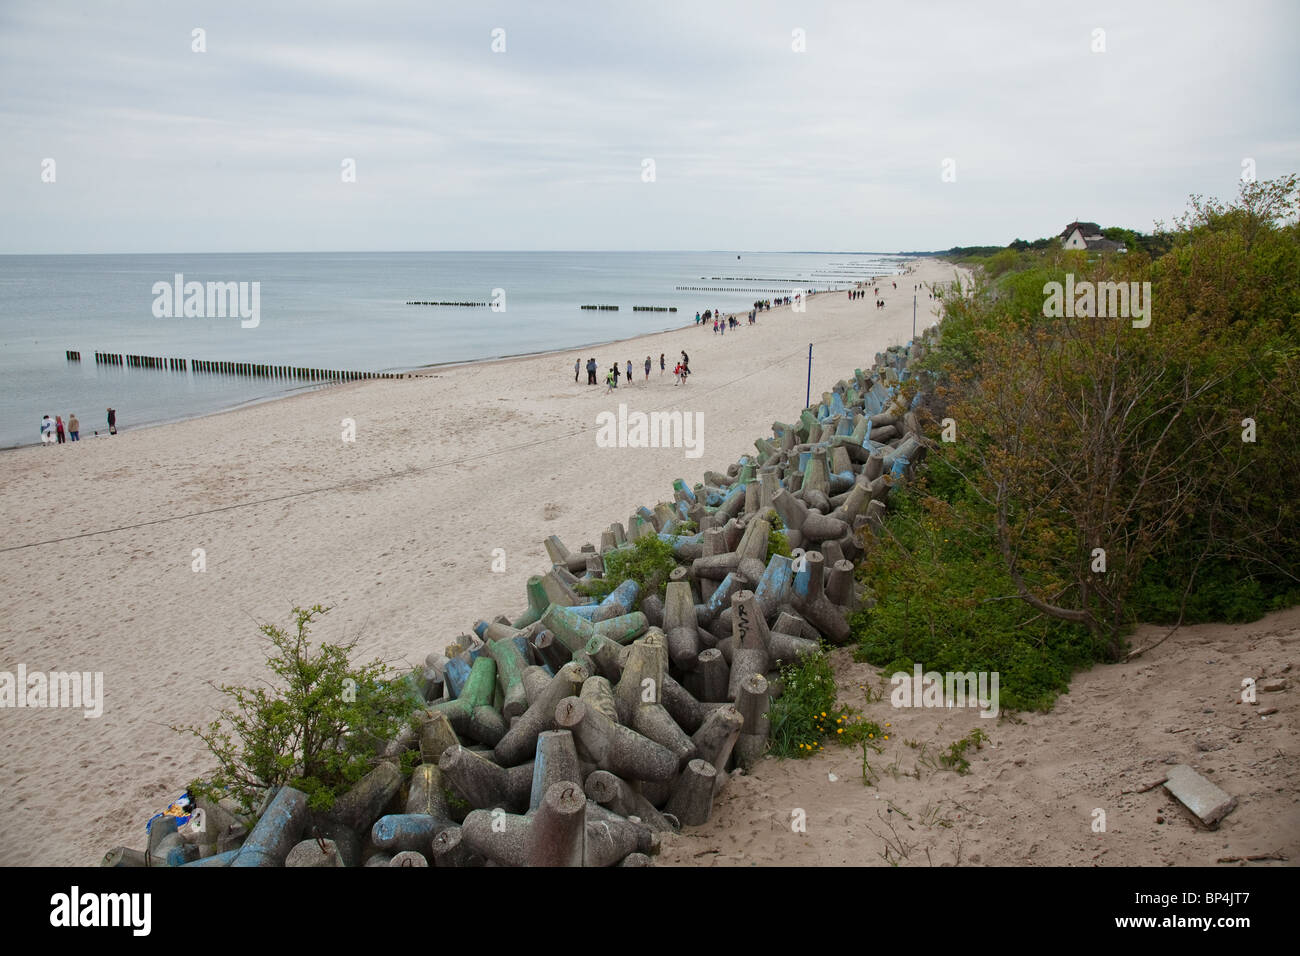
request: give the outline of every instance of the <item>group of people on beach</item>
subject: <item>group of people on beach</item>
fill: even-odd
[[[739,328],[740,322],[733,314],[724,319],[720,317],[715,318],[713,322],[713,333],[725,335],[728,328]],[[748,315],[748,324],[752,325],[756,324],[756,320],[757,310],[752,310]]]
[[[42,443],[49,444],[62,444],[68,441],[75,442],[79,441],[80,423],[75,413],[69,413],[66,424],[62,416],[56,416],[52,419],[48,414],[44,416],[40,425],[40,434]],[[107,408],[107,420],[110,434],[116,434],[116,411],[112,408]]]
[[[616,360],[604,376],[608,392],[617,388],[624,371]],[[681,353],[681,360],[675,363],[674,374],[677,380],[676,385],[684,384],[689,373],[689,358],[684,349]],[[587,385],[597,385],[598,364],[593,356],[586,362]],[[643,364],[645,380],[648,384],[653,366],[652,356],[647,355]],[[629,387],[634,380],[634,370],[633,363],[629,358],[625,367],[626,381]],[[666,371],[666,354],[661,352],[659,363],[661,377]],[[575,360],[575,383],[579,381],[582,364],[580,358]]]
[[[880,297],[878,285],[872,287],[875,298],[875,307],[878,309],[884,308],[886,304],[884,299]],[[850,299],[864,298],[866,290],[849,291],[849,295]],[[896,290],[897,286],[895,281],[893,285]]]

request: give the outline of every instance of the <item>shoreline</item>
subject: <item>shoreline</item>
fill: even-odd
[[[556,348],[463,360],[407,366],[395,366],[381,370],[414,377],[429,372],[461,368],[504,364],[568,352],[614,346],[644,338],[700,327],[692,324],[639,333],[620,339],[614,339]],[[337,389],[349,386],[373,384],[376,379],[349,382],[301,384],[286,392],[242,401],[236,405],[179,417],[141,423],[130,428],[119,428],[118,437],[126,432],[155,428],[237,412],[250,407],[275,402],[285,401],[327,389]],[[0,446],[0,455],[25,448],[42,447],[44,443],[37,441],[24,444]],[[818,297],[845,291],[841,289],[809,293],[809,303]],[[788,309],[788,306],[777,306],[766,314],[774,315],[780,309]],[[92,435],[81,439],[83,441],[109,436]],[[912,260],[901,260],[900,264],[905,268]]]

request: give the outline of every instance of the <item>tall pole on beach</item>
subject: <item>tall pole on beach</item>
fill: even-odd
[[[805,408],[810,405],[811,377],[811,370],[813,345],[810,342],[809,346],[808,365],[808,375]]]
[[[916,318],[917,300],[917,296],[914,292],[914,311],[913,320],[912,341],[915,342],[916,336]]]

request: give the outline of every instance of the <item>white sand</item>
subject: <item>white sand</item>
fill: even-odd
[[[88,864],[115,845],[144,846],[144,822],[210,765],[202,746],[167,726],[209,721],[223,699],[206,681],[250,684],[263,677],[266,653],[258,622],[288,623],[293,604],[334,606],[313,635],[330,641],[362,634],[360,655],[412,666],[485,618],[522,611],[526,578],[548,566],[541,540],[556,533],[574,550],[641,506],[670,499],[674,477],[696,483],[707,469],[725,470],[778,420],[793,421],[804,403],[808,344],[814,343],[813,395],[870,362],[877,351],[911,337],[913,282],[951,281],[953,266],[923,259],[895,290],[883,282],[884,310],[841,293],[816,296],[802,315],[778,308],[724,336],[694,327],[571,352],[448,369],[414,380],[350,384],[206,418],[58,446],[21,449],[1,456],[3,533],[0,555],[0,669],[103,671],[105,710],[97,720],[69,710],[0,710],[0,864]],[[679,449],[597,449],[595,417],[622,402],[639,411],[704,412],[704,455],[692,461]],[[613,393],[572,381],[573,358],[593,355],[604,369],[632,359],[638,381]],[[687,386],[674,387],[671,366],[686,348],[693,373]],[[921,291],[917,327],[933,324],[932,303]],[[206,550],[206,571],[191,571],[192,551]],[[505,549],[506,572],[490,570],[495,548]],[[344,418],[356,422],[356,442],[341,441]],[[656,363],[647,385],[640,367],[649,353]],[[659,353],[668,353],[669,372],[658,372]]]

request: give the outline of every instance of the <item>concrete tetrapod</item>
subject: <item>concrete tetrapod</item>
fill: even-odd
[[[536,810],[540,805],[547,791],[556,783],[581,779],[582,773],[572,733],[566,730],[549,730],[541,733],[537,740],[530,794],[529,811]]]
[[[296,844],[290,851],[285,859],[284,866],[291,868],[341,868],[345,865],[334,841],[328,840],[307,839]]]
[[[494,747],[494,758],[505,767],[524,761],[534,752],[538,735],[554,727],[555,706],[563,699],[579,692],[583,682],[591,675],[579,664],[571,662],[563,667],[551,681],[547,688],[514,723],[507,732]]]
[[[484,654],[476,659],[458,697],[453,700],[440,702],[431,706],[430,711],[445,715],[457,734],[470,736],[476,710],[485,707],[490,709],[495,695],[496,667],[495,660]]]
[[[741,683],[752,674],[765,674],[770,668],[767,624],[757,605],[754,593],[747,590],[736,593],[732,599],[734,648],[732,654],[726,699],[736,700]]]
[[[699,756],[715,768],[716,785],[719,789],[725,781],[723,771],[730,759],[734,747],[744,726],[744,720],[739,710],[733,705],[727,705],[712,712],[692,738],[697,747]]]
[[[607,867],[617,865],[620,861],[633,852],[657,853],[660,846],[659,834],[645,823],[629,820],[588,799],[586,803],[583,865],[587,867]]]
[[[843,608],[837,606],[823,593],[824,557],[819,551],[810,551],[805,555],[806,569],[805,574],[797,574],[793,603],[808,621],[828,640],[836,644],[844,644],[849,640],[850,632]],[[806,575],[806,590],[801,596],[798,584]]]
[[[439,768],[443,776],[456,792],[474,808],[504,807],[521,813],[529,804],[533,772],[532,762],[506,769],[480,754],[457,745],[445,751],[439,761]]]
[[[682,729],[691,734],[700,727],[714,705],[703,703],[669,675],[666,675],[663,682],[661,700],[665,708]]]
[[[619,721],[628,726],[641,703],[657,703],[660,699],[661,689],[666,669],[662,658],[656,649],[643,643],[634,643],[628,647],[618,682],[614,689],[614,699]]]
[[[555,718],[558,727],[572,731],[580,747],[598,767],[625,778],[650,781],[668,781],[677,773],[678,759],[672,751],[629,728],[617,723],[585,704],[578,697],[568,697],[560,702],[556,709]]]
[[[421,852],[410,850],[400,852],[395,855],[388,861],[387,866],[392,867],[428,867],[429,864],[427,859]]]
[[[623,817],[637,817],[654,830],[665,831],[675,829],[670,821],[657,810],[644,796],[615,774],[602,770],[597,770],[587,776],[584,788],[588,797]]]
[[[618,721],[618,714],[614,697],[614,692],[609,680],[602,676],[594,675],[584,682],[579,697],[587,706],[592,707],[613,721]]]
[[[424,763],[414,768],[409,786],[405,809],[408,814],[427,814],[444,818],[450,818],[450,812],[446,796],[445,787],[441,772],[436,763]]]
[[[674,786],[665,810],[679,820],[683,826],[693,826],[705,824],[711,816],[716,776],[716,769],[705,760],[697,758],[691,761]]]
[[[728,700],[729,668],[720,649],[710,648],[700,653],[697,660],[697,668],[687,678],[689,682],[689,688],[698,700],[704,702],[724,702]]]
[[[444,751],[450,747],[459,745],[460,742],[446,715],[442,713],[430,713],[422,718],[419,740],[419,747],[423,764],[436,764]]]
[[[482,855],[475,852],[464,842],[463,831],[460,825],[441,830],[434,838],[432,844],[433,864],[440,868],[479,867],[485,864],[486,860]]]
[[[379,850],[396,854],[406,851],[425,852],[432,844],[433,839],[439,831],[455,825],[453,820],[423,813],[388,814],[377,820],[371,830],[371,842]]]
[[[553,784],[534,813],[526,815],[509,814],[502,811],[475,810],[468,814],[461,828],[462,838],[472,850],[501,865],[514,866],[582,866],[583,858],[587,800],[580,786],[572,780]]]
[[[643,612],[635,612],[600,622],[592,622],[572,612],[571,608],[553,604],[542,616],[541,621],[571,653],[578,653],[595,633],[621,644],[630,643],[650,626]]]
[[[793,528],[799,531],[806,548],[827,539],[840,539],[850,532],[849,525],[844,521],[813,510],[785,489],[780,489],[773,498],[773,505],[788,528]]]
[[[281,787],[276,794],[230,865],[240,867],[282,867],[289,853],[297,843],[308,821],[307,794],[290,787]],[[380,764],[381,768],[395,769],[389,764]]]
[[[734,747],[736,762],[746,769],[751,768],[766,752],[770,727],[768,716],[771,700],[768,693],[768,682],[765,676],[758,674],[751,674],[742,682],[737,700],[737,708],[743,720],[742,728]]]
[[[496,680],[504,695],[502,714],[507,722],[523,714],[529,706],[522,674],[531,664],[515,639],[507,638],[500,640],[487,640],[486,645],[486,653],[496,662]]]
[[[701,647],[697,624],[698,619],[689,581],[669,581],[666,586],[663,611],[664,630],[667,636],[669,655],[674,665],[685,672],[693,669]]]

